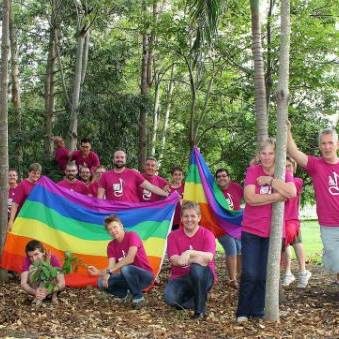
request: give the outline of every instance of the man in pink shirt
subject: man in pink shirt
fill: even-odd
[[[143,290],[151,284],[154,278],[152,270],[142,242],[138,234],[132,231],[126,233],[120,219],[114,215],[110,215],[105,220],[105,227],[107,231],[114,239],[109,242],[107,247],[108,267],[106,270],[100,270],[93,266],[89,266],[88,270],[91,275],[99,276],[98,283],[98,287],[104,289],[109,293],[117,297],[121,300],[127,302],[130,298],[134,308],[140,308],[144,303]]]
[[[318,157],[307,155],[299,150],[292,137],[290,124],[289,123],[288,134],[288,153],[299,165],[305,169],[312,178],[315,195],[318,219],[320,226],[320,231],[324,249],[323,256],[324,267],[328,270],[336,273],[336,284],[339,284],[339,159],[337,154],[338,150],[338,133],[333,129],[326,129],[321,132],[319,136],[319,149],[322,156]]]
[[[232,288],[239,289],[238,278],[238,272],[240,275],[241,267],[241,242],[240,240],[225,233],[225,234],[218,238],[219,243],[221,244],[224,250],[226,258],[226,265],[229,279],[229,283]],[[223,193],[225,197],[229,203],[231,209],[235,210],[239,210],[241,202],[243,198],[243,189],[241,185],[231,180],[230,176],[227,169],[221,168],[216,171],[215,176],[216,182],[219,187]]]
[[[153,185],[165,190],[168,191],[168,181],[163,178],[157,175],[156,174],[156,173],[158,169],[157,160],[153,157],[148,157],[146,160],[144,167],[144,173],[141,174],[145,179]],[[139,187],[139,198],[141,202],[151,202],[160,200],[163,197],[156,194],[154,194],[150,191],[144,188]]]
[[[81,181],[76,178],[78,171],[76,164],[73,162],[71,162],[67,164],[65,171],[65,179],[62,180],[57,183],[58,186],[66,188],[72,191],[86,195],[88,195],[89,192],[87,186]]]
[[[182,220],[183,227],[171,232],[168,237],[167,248],[167,252],[171,267],[170,279],[165,288],[164,295],[166,303],[179,309],[187,308],[194,309],[194,313],[193,318],[200,319],[204,318],[206,314],[206,303],[208,293],[216,280],[215,261],[215,255],[216,247],[215,238],[212,232],[203,227],[199,226],[201,217],[199,205],[194,202],[188,201],[183,203],[182,208]]]
[[[8,182],[9,186],[8,195],[8,219],[10,216],[11,208],[13,200],[14,200],[16,187],[18,186],[18,174],[16,170],[12,169],[10,169],[8,173]]]
[[[86,138],[83,138],[80,143],[80,150],[74,151],[70,153],[70,160],[72,161],[74,160],[77,166],[79,171],[82,166],[88,167],[91,171],[93,173],[95,169],[99,166],[100,166],[100,161],[98,156],[95,152],[91,150],[91,143],[90,139]]]
[[[65,147],[65,143],[63,138],[59,136],[55,136],[57,137],[54,137],[54,158],[59,168],[63,173],[65,169],[69,159],[69,150]]]
[[[107,200],[131,202],[140,202],[138,192],[139,187],[144,188],[157,195],[167,197],[169,193],[152,184],[147,180],[136,170],[126,168],[126,155],[124,151],[119,150],[114,153],[113,160],[114,167],[113,170],[103,173],[99,181],[98,196],[99,199],[106,197]]]
[[[29,166],[28,172],[28,176],[26,179],[22,180],[20,184],[16,187],[15,191],[15,195],[12,204],[10,216],[8,224],[8,230],[9,232],[12,228],[14,220],[17,214],[20,210],[26,199],[33,188],[40,178],[42,169],[41,165],[37,163],[34,163]]]

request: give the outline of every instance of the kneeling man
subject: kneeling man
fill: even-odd
[[[194,318],[204,318],[206,311],[206,307],[207,295],[213,284],[216,279],[215,264],[214,258],[215,258],[216,245],[215,238],[212,232],[203,227],[198,226],[201,218],[199,205],[194,202],[188,201],[183,203],[182,207],[181,220],[184,227],[171,232],[168,238],[167,252],[171,267],[171,272],[170,279],[165,288],[165,300],[169,305],[177,307],[178,309],[183,308],[194,309]]]

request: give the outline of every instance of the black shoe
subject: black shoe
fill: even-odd
[[[195,312],[192,317],[192,319],[202,320],[206,319],[207,315],[203,312]]]

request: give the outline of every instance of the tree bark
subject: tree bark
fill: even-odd
[[[153,123],[152,143],[152,147],[151,154],[153,156],[155,156],[156,146],[158,127],[159,122],[160,102],[160,76],[158,76],[158,80],[156,81],[155,88],[155,97],[153,113],[153,118],[154,116]]]
[[[272,15],[274,4],[274,0],[270,0],[266,26],[267,44],[267,51],[266,72],[265,78],[266,90],[266,98],[267,114],[269,114],[269,109],[271,93],[272,86],[273,82],[272,77],[272,50],[271,46],[272,24]]]
[[[2,33],[1,52],[1,56],[0,95],[0,254],[2,251],[7,231],[8,209],[8,68],[9,48],[10,50],[9,42],[10,0],[3,0],[2,17]]]
[[[254,74],[255,96],[256,127],[257,133],[257,140],[258,144],[263,140],[268,137],[268,122],[267,111],[265,79],[264,64],[262,46],[261,33],[260,10],[259,8],[260,0],[250,0],[251,13],[252,21],[252,50],[254,62]]]
[[[12,9],[10,9],[9,26],[10,49],[11,53],[11,99],[13,107],[13,112],[16,122],[16,134],[20,136],[22,135],[22,121],[21,98],[20,92],[19,71],[18,55],[17,34],[17,29],[15,24],[14,15]],[[16,170],[21,178],[23,174],[23,151],[22,142],[19,141],[16,146]]]
[[[285,180],[286,151],[287,133],[286,123],[288,116],[288,104],[289,60],[290,38],[290,7],[289,0],[281,0],[281,26],[280,43],[279,66],[279,75],[277,91],[277,139],[275,169],[274,177]],[[279,321],[279,292],[280,270],[280,263],[283,223],[284,205],[284,201],[273,204],[271,232],[269,246],[266,287],[265,310],[265,316],[266,320]]]

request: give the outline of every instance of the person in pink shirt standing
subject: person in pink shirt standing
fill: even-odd
[[[57,137],[54,137],[54,158],[57,164],[59,169],[63,172],[65,171],[67,163],[68,163],[69,159],[69,153],[70,151],[65,147],[65,143],[63,138],[59,136],[55,136]]]
[[[65,178],[57,183],[58,186],[66,188],[72,191],[86,195],[89,193],[88,188],[84,183],[76,178],[78,171],[76,164],[73,162],[71,162],[67,164],[65,171]]]
[[[97,167],[94,173],[91,183],[90,183],[88,188],[89,190],[89,195],[93,197],[97,197],[99,185],[99,181],[102,175],[102,174],[106,172],[106,168],[104,166],[100,166],[98,167]]]
[[[114,167],[113,170],[108,171],[102,175],[99,181],[98,195],[96,196],[100,199],[106,198],[106,200],[132,202],[140,202],[138,192],[139,188],[145,189],[157,195],[167,197],[169,193],[152,184],[147,180],[136,170],[126,168],[126,155],[124,151],[119,150],[114,153],[113,160]]]
[[[239,288],[238,279],[238,274],[241,270],[241,242],[240,240],[225,233],[225,234],[218,238],[219,243],[221,244],[224,250],[226,257],[226,264],[229,280],[230,286],[237,289]],[[215,177],[217,184],[223,193],[225,197],[228,201],[231,209],[236,210],[240,210],[240,205],[243,198],[243,189],[241,185],[231,180],[230,176],[227,169],[221,168],[215,172]]]
[[[173,223],[172,230],[178,229],[180,224],[181,216],[181,206],[183,197],[184,189],[184,184],[183,182],[184,178],[184,174],[182,168],[178,166],[172,167],[171,174],[172,177],[169,186],[169,188],[171,193],[175,191],[179,194],[181,198],[179,202],[177,203],[175,212],[173,220]]]
[[[239,292],[238,305],[236,314],[238,322],[247,321],[249,317],[260,318],[264,316],[266,273],[269,240],[271,228],[272,203],[292,198],[296,196],[296,189],[291,172],[286,172],[285,182],[274,177],[275,155],[275,141],[270,138],[261,143],[259,147],[259,164],[251,165],[247,170],[244,185],[244,198],[246,203],[243,215],[242,233],[241,237],[242,253],[242,267]]]
[[[292,245],[296,254],[299,266],[298,282],[297,287],[302,288],[306,287],[311,276],[312,275],[310,271],[306,270],[305,255],[301,237],[300,222],[299,212],[301,195],[303,188],[303,179],[294,176],[294,180],[297,192],[297,197],[287,200],[285,204],[285,233],[287,233],[287,229],[291,227],[293,230],[298,229],[297,235],[290,244]],[[282,285],[286,287],[296,280],[291,271],[291,253],[289,243],[283,249],[282,255],[285,266],[285,273],[282,279]],[[291,158],[287,157],[286,162],[286,171],[290,171],[291,173],[295,174],[297,166],[295,161]]]
[[[111,215],[105,219],[105,225],[106,229],[114,239],[107,245],[108,268],[104,270],[100,270],[93,266],[89,266],[88,270],[91,275],[99,276],[98,283],[98,287],[104,289],[109,293],[127,302],[131,295],[132,301],[132,305],[136,308],[140,308],[144,302],[143,290],[151,284],[154,278],[152,270],[142,242],[137,233],[133,232],[125,232],[121,221],[116,215]]]
[[[69,160],[74,161],[78,167],[78,171],[80,171],[81,167],[84,166],[89,168],[92,174],[99,165],[100,167],[100,161],[98,156],[95,152],[91,150],[91,143],[90,139],[86,138],[83,138],[80,142],[80,150],[72,151],[69,156]]]
[[[145,179],[153,185],[158,187],[162,189],[168,190],[168,184],[167,180],[155,174],[158,170],[158,166],[157,161],[154,157],[148,157],[146,160],[144,167],[144,173],[141,174]],[[163,198],[162,196],[153,193],[145,188],[139,187],[138,193],[139,195],[140,202],[152,202],[157,201]]]
[[[181,220],[184,227],[173,231],[169,234],[167,242],[167,252],[171,267],[170,279],[165,287],[164,294],[165,302],[170,305],[181,309],[185,308],[194,310],[193,318],[200,319],[206,317],[206,305],[208,293],[216,280],[215,259],[216,245],[215,238],[212,232],[199,225],[201,217],[199,205],[195,202],[187,201],[182,204],[182,215]]]
[[[12,228],[14,220],[17,214],[20,210],[26,199],[33,188],[40,178],[42,169],[41,165],[37,163],[34,163],[29,166],[28,173],[28,177],[20,182],[20,184],[16,187],[15,192],[14,198],[12,204],[10,216],[8,224],[8,230],[10,231]]]
[[[18,186],[18,174],[16,170],[12,169],[10,169],[8,173],[8,182],[9,186],[8,195],[8,219],[10,218],[10,214],[13,200],[14,200],[16,187]]]
[[[311,177],[313,182],[318,219],[320,226],[321,237],[324,249],[323,254],[323,263],[326,270],[336,273],[336,279],[335,283],[339,285],[339,164],[338,151],[339,147],[338,140],[338,133],[333,129],[325,129],[319,135],[319,149],[322,156],[318,157],[307,155],[299,150],[293,139],[291,131],[291,125],[288,123],[288,153],[300,166],[304,168]]]

